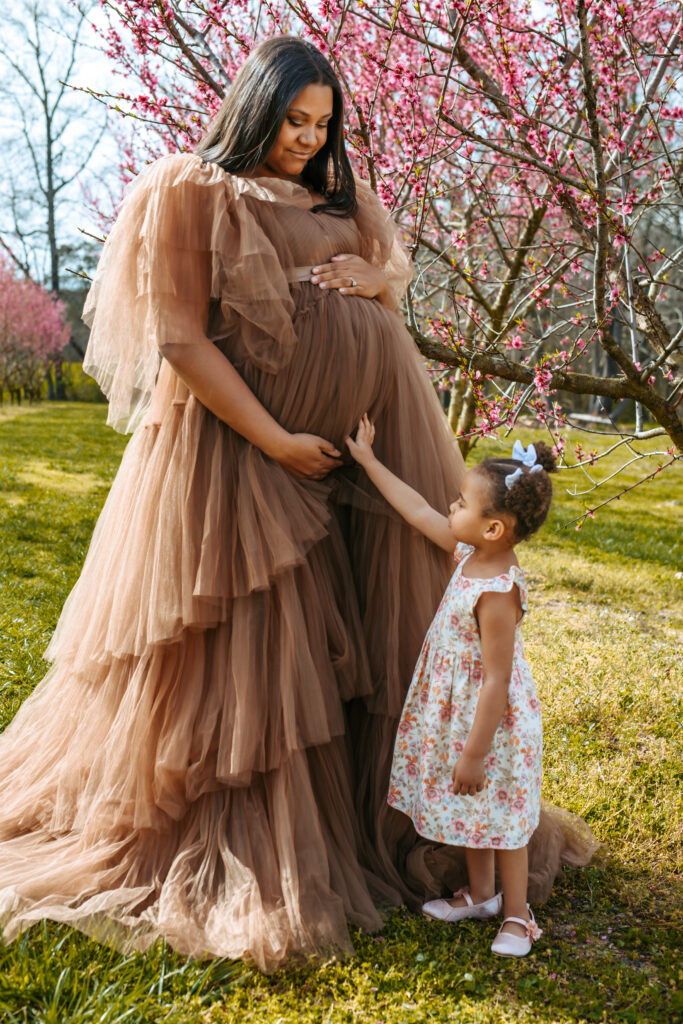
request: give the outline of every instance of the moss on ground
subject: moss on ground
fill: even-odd
[[[545,709],[545,796],[586,819],[605,846],[591,868],[566,871],[537,917],[546,935],[521,963],[493,958],[488,949],[496,926],[469,921],[456,929],[430,922],[400,910],[390,913],[381,935],[354,933],[355,955],[346,960],[300,964],[266,977],[247,965],[185,961],[160,943],[147,953],[122,956],[65,927],[41,923],[0,954],[0,1020],[41,1024],[145,1023],[212,1024],[411,1024],[415,1022],[563,1022],[670,1022],[683,1017],[681,948],[681,736],[683,605],[683,467],[676,467],[606,508],[580,530],[561,528],[584,507],[564,492],[565,476],[557,479],[552,516],[543,531],[519,551],[531,585],[531,608],[524,639]],[[0,723],[7,723],[47,669],[41,656],[86,554],[89,538],[127,440],[104,427],[104,407],[49,404],[0,421]],[[641,463],[628,471],[621,486],[645,474]],[[497,445],[489,441],[471,457],[473,462]],[[525,443],[536,435],[521,431]]]

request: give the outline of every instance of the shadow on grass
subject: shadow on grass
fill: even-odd
[[[119,954],[63,926],[40,923],[9,947],[0,947],[0,1018],[10,1024],[83,1024],[87,1021],[186,1024],[204,1021],[340,1022],[347,1021],[411,1024],[427,1020],[470,1021],[498,1024],[502,1021],[666,1023],[680,1019],[683,1003],[672,985],[680,952],[676,929],[681,904],[664,880],[654,884],[647,871],[632,871],[608,859],[581,871],[568,870],[558,882],[548,904],[535,910],[544,934],[528,957],[518,960],[497,958],[488,949],[498,926],[491,922],[464,922],[457,926],[441,925],[401,909],[390,912],[382,934],[353,933],[356,956],[322,963],[315,960],[265,976],[243,963],[218,960],[203,963],[179,957],[160,942],[145,953]]]
[[[545,934],[528,957],[519,960],[498,958],[488,948],[497,931],[497,923],[469,921],[456,926],[438,924],[401,910],[392,911],[382,935],[353,934],[357,956],[343,963],[284,970],[257,983],[278,1001],[272,1020],[291,1020],[282,1010],[291,1005],[292,1021],[339,1020],[397,1022],[436,1020],[497,1022],[518,1020],[578,1022],[667,1022],[679,1019],[683,1003],[672,987],[679,947],[674,924],[676,901],[668,888],[653,886],[648,872],[628,874],[620,864],[606,860],[601,865],[564,873],[546,906],[536,908],[536,917]],[[340,1007],[340,1015],[318,1016],[323,1005]]]
[[[668,522],[663,515],[650,513],[645,523],[641,512],[622,511],[618,516],[605,517],[602,521],[588,522],[580,531],[581,553],[597,555],[616,554],[622,559],[626,559],[680,569],[683,565],[683,539],[680,523],[677,519]],[[575,527],[564,527],[576,513],[576,509],[563,506],[554,512],[553,519],[549,524],[545,538],[546,543],[559,547],[576,548]]]

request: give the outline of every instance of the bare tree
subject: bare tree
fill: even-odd
[[[76,232],[69,222],[69,211],[77,202],[78,177],[85,171],[106,129],[106,117],[98,111],[98,123],[84,106],[82,94],[70,88],[82,45],[82,33],[88,14],[68,3],[49,3],[45,0],[17,0],[3,17],[4,31],[0,46],[0,97],[3,107],[5,144],[0,159],[0,194],[3,200],[0,215],[0,245],[25,276],[45,285],[58,296],[63,297],[63,257],[72,250]]]

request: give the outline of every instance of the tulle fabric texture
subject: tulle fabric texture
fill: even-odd
[[[80,579],[67,600],[47,653],[52,667],[0,739],[0,917],[6,942],[40,918],[66,921],[123,949],[146,947],[161,935],[183,954],[246,957],[270,971],[295,954],[351,950],[348,922],[372,930],[382,925],[378,904],[418,903],[464,882],[463,853],[417,837],[409,819],[388,807],[386,799],[395,729],[420,645],[449,577],[452,561],[399,520],[351,460],[321,483],[296,479],[206,411],[158,354],[162,344],[217,344],[280,423],[329,438],[339,447],[365,410],[377,422],[377,454],[437,507],[447,508],[464,468],[411,338],[396,314],[375,301],[323,291],[296,276],[295,269],[355,251],[384,269],[398,297],[410,278],[410,265],[381,204],[362,182],[355,220],[309,212],[316,199],[298,185],[275,179],[238,179],[190,154],[160,159],[135,180],[107,242],[85,310],[92,329],[86,364],[110,397],[109,421],[119,429],[137,424],[93,536]],[[532,899],[546,898],[562,863],[585,864],[596,847],[588,828],[574,816],[546,807],[530,846]]]

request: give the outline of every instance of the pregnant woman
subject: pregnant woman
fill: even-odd
[[[41,917],[67,922],[123,948],[147,946],[160,935],[185,954],[246,956],[270,970],[296,951],[350,947],[347,921],[371,930],[381,926],[378,902],[418,904],[465,880],[458,852],[418,838],[410,821],[385,803],[395,731],[420,645],[451,572],[450,558],[404,524],[342,450],[344,439],[367,409],[377,426],[376,455],[438,508],[449,506],[464,468],[415,348],[395,310],[412,272],[388,216],[366,183],[354,178],[344,150],[342,90],[330,66],[311,45],[283,36],[261,45],[247,60],[197,152],[167,156],[149,165],[132,184],[105,246],[84,314],[92,328],[85,366],[108,394],[110,424],[134,432],[92,539],[87,559],[48,649],[49,673],[0,739],[0,920],[6,942]],[[546,896],[562,861],[580,862],[589,856],[578,826],[547,812],[530,846],[531,890]]]

